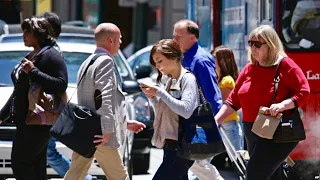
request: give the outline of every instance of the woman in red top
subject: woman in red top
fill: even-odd
[[[221,124],[224,119],[234,112],[241,108],[243,113],[243,128],[248,150],[250,155],[250,159],[247,165],[247,180],[270,180],[280,179],[281,172],[279,166],[296,146],[299,143],[275,143],[271,140],[261,138],[251,131],[252,125],[256,118],[260,106],[269,107],[269,111],[272,116],[276,116],[279,113],[297,107],[301,107],[308,99],[310,91],[309,85],[301,69],[295,64],[293,60],[288,57],[284,51],[280,40],[277,34],[273,28],[267,25],[263,25],[255,29],[250,33],[248,43],[250,47],[248,52],[249,62],[241,72],[238,78],[234,89],[227,99],[219,112],[215,117],[218,124]],[[277,94],[274,105],[272,104],[273,88],[274,78],[277,66],[281,59],[283,59],[279,67],[279,72],[280,80]]]

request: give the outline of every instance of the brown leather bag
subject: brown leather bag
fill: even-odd
[[[26,119],[26,124],[29,125],[53,125],[61,113],[65,106],[67,102],[67,96],[66,92],[61,95],[53,95],[45,93],[41,87],[42,86],[32,85],[28,92],[29,108],[28,113]]]

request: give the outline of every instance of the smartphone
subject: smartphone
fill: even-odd
[[[140,85],[138,86],[141,88],[148,88],[146,86]]]

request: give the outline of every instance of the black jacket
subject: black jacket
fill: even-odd
[[[14,115],[10,119],[10,121],[14,121],[18,124],[25,121],[26,116],[28,111],[28,93],[30,85],[30,79],[32,83],[36,83],[42,86],[42,87],[46,93],[55,94],[60,94],[64,93],[67,87],[68,83],[68,79],[67,68],[64,60],[60,53],[54,48],[50,48],[38,57],[37,57],[35,63],[34,61],[35,68],[31,69],[28,74],[27,74],[22,71],[19,75],[18,81],[13,75],[11,76],[14,84],[14,90],[12,94],[5,105],[0,112],[0,120],[3,120],[10,115],[10,108],[13,104],[14,108]]]

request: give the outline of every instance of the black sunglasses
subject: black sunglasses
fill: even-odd
[[[265,43],[264,43],[257,41],[253,41],[249,40],[248,43],[248,44],[250,47],[255,46],[256,48],[260,48],[263,44],[267,44]]]

